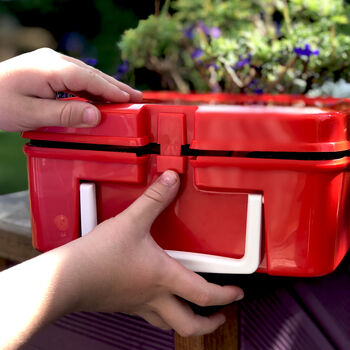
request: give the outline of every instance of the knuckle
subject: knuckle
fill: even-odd
[[[73,91],[94,91],[94,94],[100,94],[99,82],[98,75],[90,69],[88,68],[83,68],[75,66],[74,68],[75,70],[75,74],[71,74],[69,83],[68,83],[71,88],[72,86]]]
[[[196,300],[196,304],[200,306],[210,306],[211,304],[211,296],[209,292],[207,291],[201,291],[197,296]]]
[[[58,53],[52,49],[47,47],[43,47],[38,49],[33,52],[37,57],[40,61],[48,63],[49,62],[55,57],[57,57]]]
[[[57,71],[58,70],[52,69],[47,69],[45,72],[45,76],[48,82],[54,86],[57,85],[59,79],[59,75]]]
[[[62,126],[71,126],[73,122],[73,112],[72,105],[69,103],[63,103],[63,105],[60,111],[59,116],[59,124]]]
[[[97,78],[97,73],[92,69],[89,67],[85,68],[81,68],[83,69],[85,74],[86,74],[87,80],[89,82],[94,82],[98,77]]]
[[[41,55],[51,55],[56,52],[52,49],[47,47],[43,47],[38,49],[35,51]]]
[[[180,336],[184,337],[188,337],[195,336],[197,333],[197,327],[195,325],[191,324],[183,328],[179,329],[176,330],[176,331]]]
[[[148,198],[153,201],[160,203],[164,203],[165,198],[164,197],[160,190],[157,189],[156,186],[151,186],[144,192],[144,196]]]

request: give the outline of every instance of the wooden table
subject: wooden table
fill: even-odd
[[[32,247],[31,230],[29,208],[28,191],[24,191],[0,196],[0,255],[3,265],[5,259],[14,262],[21,262],[40,254]]]
[[[10,262],[21,262],[40,254],[32,247],[28,191],[24,191],[0,196],[0,271],[8,266]],[[175,333],[175,350],[234,350],[238,349],[238,309],[236,304],[225,309],[225,313],[227,318],[227,322],[211,335],[197,337],[183,338]]]
[[[194,337],[184,338],[175,333],[175,350],[237,350],[239,345],[238,342],[238,308],[237,304],[225,308],[224,311],[227,320],[225,324],[211,334],[199,337]]]

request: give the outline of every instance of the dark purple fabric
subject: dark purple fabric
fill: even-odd
[[[281,350],[298,349],[305,350],[309,349],[326,350],[330,349],[345,350],[350,350],[350,254],[349,253],[336,271],[326,276],[317,278],[282,278],[257,274],[248,278],[238,279],[234,282],[242,286],[247,296],[240,305],[240,350],[272,350],[277,349]]]
[[[21,350],[43,349],[52,350],[78,350],[82,349],[87,350],[110,350],[114,349],[119,350],[174,350],[174,335],[172,331],[164,331],[152,326],[139,318],[121,314],[93,313],[84,313],[71,314],[64,317],[57,321],[52,325],[44,329],[33,337]]]
[[[312,349],[333,350],[334,348],[328,341],[324,335],[312,321],[307,314],[286,290],[282,289],[271,293],[267,296],[259,297],[252,300],[247,300],[241,304],[240,313],[240,350],[301,350]]]
[[[294,285],[300,303],[304,305],[304,308],[309,310],[315,321],[323,331],[328,336],[338,349],[350,350],[350,259],[348,258],[335,272],[322,278],[310,279],[311,280],[300,281]]]

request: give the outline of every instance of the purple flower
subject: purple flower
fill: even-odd
[[[97,61],[98,63],[97,59],[89,57],[84,57],[86,58],[81,58],[81,62],[82,61],[87,64],[94,67],[95,65],[96,67]]]
[[[202,31],[205,35],[209,36],[211,33],[210,34],[211,28],[207,26],[202,22],[204,21],[198,21],[197,24],[198,26]]]
[[[64,35],[60,41],[60,45],[64,51],[66,51],[71,54],[74,54],[78,56],[82,55],[82,54],[87,51],[88,45],[86,38],[81,34],[77,32],[69,32]]]
[[[252,56],[251,54],[247,54],[249,55],[245,58],[244,59],[241,55],[240,58],[240,59],[236,64],[234,68],[237,69],[239,69],[250,63]]]
[[[121,65],[118,65],[117,70],[117,74],[116,72],[115,77],[118,81],[120,79],[129,71],[130,67],[129,62],[126,60],[124,60]]]
[[[215,67],[213,68],[218,69],[219,69],[219,66],[214,62],[211,63],[207,64],[206,63],[205,68]]]
[[[203,55],[203,53],[204,53],[202,49],[198,48],[196,48],[191,54],[191,58],[194,59],[196,59]]]
[[[221,35],[221,30],[217,27],[213,27],[210,29],[210,33],[212,37],[216,39],[220,37]]]
[[[258,81],[255,77],[248,85],[249,88],[252,88],[257,86],[258,82]]]
[[[319,50],[311,50],[309,44],[305,44],[305,48],[297,47],[295,47],[293,51],[299,56],[305,56],[310,57],[312,55],[319,55]]]
[[[202,31],[206,36],[211,37],[216,39],[220,37],[221,35],[221,30],[217,27],[209,27],[202,22],[204,21],[199,21],[198,20],[197,25]]]
[[[194,27],[193,25],[191,26],[187,26],[189,27],[185,28],[183,32],[186,38],[191,39],[189,40],[193,39],[194,34],[193,33]]]

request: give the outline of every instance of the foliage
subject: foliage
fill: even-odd
[[[335,81],[341,78],[348,80],[350,76],[350,41],[349,6],[345,0],[202,0],[175,0],[165,2],[161,11],[145,20],[141,20],[136,28],[127,30],[119,43],[123,58],[132,72],[143,66],[160,74],[164,88],[176,89],[185,92],[192,90],[201,91],[207,90],[236,92],[305,93],[329,80]]]
[[[8,4],[10,8],[14,8],[18,11],[25,11],[38,10],[43,14],[45,14],[56,11],[57,6],[61,6],[63,5],[68,7],[69,5],[69,0],[13,0]]]

